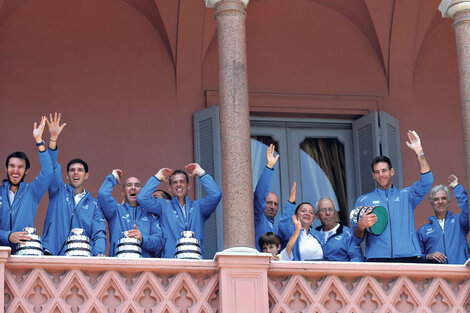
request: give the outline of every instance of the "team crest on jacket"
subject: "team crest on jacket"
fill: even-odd
[[[426,234],[425,232],[426,236],[434,232],[434,229],[431,227],[426,229]]]

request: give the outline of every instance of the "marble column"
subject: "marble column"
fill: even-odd
[[[439,6],[439,10],[442,12],[442,16],[454,19],[453,27],[456,35],[456,43],[458,62],[458,70],[460,90],[461,106],[461,112],[463,127],[464,151],[465,166],[466,173],[467,191],[470,184],[470,0],[443,0]]]
[[[218,38],[220,116],[223,189],[224,225],[224,248],[243,247],[254,248],[254,223],[250,133],[247,72],[245,26],[246,6],[249,0],[206,0],[206,6],[215,8],[215,17],[217,24]]]

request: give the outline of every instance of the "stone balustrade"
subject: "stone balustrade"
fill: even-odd
[[[191,312],[203,313],[218,312],[408,312],[470,312],[470,262],[464,265],[394,264],[317,262],[271,262],[268,254],[244,254],[239,251],[218,253],[214,260],[139,259],[131,260],[108,258],[34,257],[10,256],[10,249],[1,247],[0,252],[0,275],[4,280],[2,298],[4,304],[0,311],[20,313],[45,312],[57,313],[74,312],[86,313]]]

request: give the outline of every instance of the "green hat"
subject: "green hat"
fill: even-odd
[[[377,216],[377,222],[369,228],[371,233],[375,235],[380,235],[384,231],[387,226],[388,222],[388,213],[386,208],[382,206],[376,206],[371,212]]]

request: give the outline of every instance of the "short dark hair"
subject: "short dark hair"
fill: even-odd
[[[67,165],[67,172],[68,172],[71,165],[77,163],[82,164],[84,166],[85,172],[86,173],[88,173],[88,166],[86,162],[81,159],[77,158],[73,158],[75,159],[70,160]]]
[[[15,158],[24,159],[25,161],[25,171],[29,169],[30,167],[30,162],[27,156],[24,152],[20,151],[17,151],[12,153],[7,157],[6,162],[6,168],[8,168],[9,161],[11,158]]]
[[[164,199],[171,200],[172,197],[171,196],[169,193],[163,190],[159,189],[158,189],[154,192],[161,192],[163,196]]]
[[[259,238],[258,243],[261,250],[265,245],[273,244],[277,246],[279,246],[281,242],[281,240],[279,236],[272,232],[266,232]]]
[[[176,170],[175,169],[171,175],[170,174],[169,183],[171,186],[172,182],[172,177],[177,174],[184,174],[185,178],[186,178],[186,182],[189,183],[189,178],[188,174],[184,171],[179,169]]]
[[[371,165],[372,172],[374,172],[374,166],[378,163],[384,162],[388,164],[390,170],[391,168],[392,170],[392,164],[390,159],[386,156],[377,156],[372,160]]]
[[[307,204],[311,206],[312,206],[312,207],[314,210],[315,212],[315,209],[313,205],[309,202],[304,202],[300,203],[296,208],[295,211],[295,215],[296,215],[299,209],[302,205]]]

